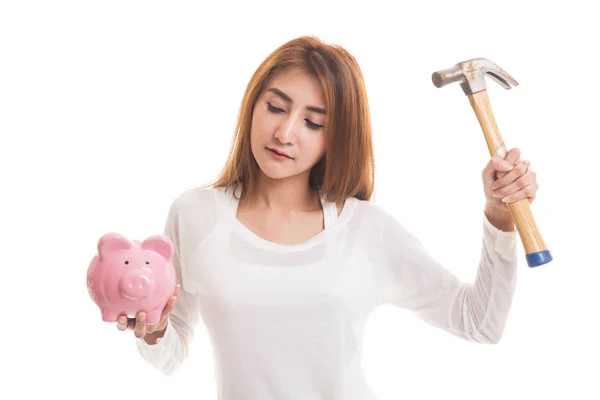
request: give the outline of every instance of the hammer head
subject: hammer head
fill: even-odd
[[[511,83],[514,87],[518,85],[517,81],[493,62],[483,58],[477,58],[458,63],[453,67],[448,69],[437,71],[432,74],[432,80],[434,85],[439,88],[454,82],[460,82],[460,85],[466,95],[470,95],[480,91],[486,90],[486,74],[507,90],[511,88]]]

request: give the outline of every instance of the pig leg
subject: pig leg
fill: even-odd
[[[101,309],[102,315],[102,320],[105,322],[116,322],[119,315],[119,314],[112,310],[105,308]]]

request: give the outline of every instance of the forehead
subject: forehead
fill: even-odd
[[[276,95],[266,90],[270,88],[277,88],[292,98],[294,103],[309,104],[315,106],[325,107],[325,101],[323,91],[317,80],[311,74],[299,69],[288,69],[277,73],[266,85],[262,92],[272,95]]]

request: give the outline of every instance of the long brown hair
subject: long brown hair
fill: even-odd
[[[309,180],[310,187],[320,192],[329,201],[339,202],[351,197],[370,201],[373,194],[375,169],[373,151],[371,119],[363,75],[355,58],[341,46],[326,44],[315,36],[302,36],[287,42],[272,52],[260,65],[252,76],[244,94],[239,111],[235,133],[232,139],[228,160],[217,179],[209,187],[228,187],[234,184],[241,184],[241,195],[247,194],[251,198],[260,172],[259,167],[253,156],[250,143],[250,134],[253,108],[264,87],[275,74],[288,68],[298,68],[305,71],[315,78],[320,84],[325,96],[325,107],[328,111],[325,125],[326,153],[311,169]]]

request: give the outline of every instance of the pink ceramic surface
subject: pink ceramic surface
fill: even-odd
[[[141,242],[129,240],[117,233],[107,233],[101,237],[97,245],[97,253],[89,264],[87,275],[87,288],[92,299],[101,310],[102,320],[106,322],[116,322],[118,316],[125,314],[130,318],[134,318],[138,312],[145,311],[147,316],[147,323],[152,324],[158,323],[162,312],[169,298],[173,295],[175,288],[175,275],[171,260],[174,251],[172,243],[168,237],[161,235],[152,236]]]

